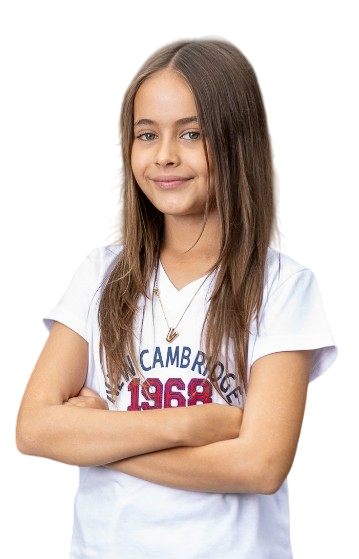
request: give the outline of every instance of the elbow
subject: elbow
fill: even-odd
[[[273,495],[281,488],[289,472],[292,462],[288,456],[269,445],[267,449],[264,444],[258,445],[249,440],[240,437],[237,444],[238,452],[238,462],[235,461],[231,470],[234,492],[243,493],[249,493],[267,495]],[[240,467],[235,465],[241,463]]]
[[[276,493],[280,488],[284,481],[284,479],[271,478],[270,476],[266,476],[265,478],[258,483],[258,489],[256,493],[264,495],[272,495]]]
[[[272,495],[278,491],[284,482],[287,476],[288,472],[284,471],[280,464],[273,460],[274,461],[267,461],[262,464],[258,467],[256,479],[255,483],[256,487],[255,492],[259,494],[266,495]]]
[[[237,492],[244,492],[253,493],[261,495],[272,495],[276,493],[280,488],[284,481],[284,479],[280,479],[267,475],[263,475],[263,477],[256,478],[252,476],[248,483],[248,487],[244,489],[242,488]]]
[[[23,441],[19,440],[19,438],[15,438],[15,447],[19,454],[20,454],[23,456],[33,456],[28,447]]]
[[[31,438],[27,435],[23,429],[23,428],[18,426],[16,430],[16,446],[19,452],[25,455],[30,455],[34,454],[33,449],[31,443]]]
[[[39,431],[36,426],[36,422],[28,418],[23,417],[21,418],[19,417],[17,422],[16,429],[16,445],[19,452],[26,455],[42,456],[41,451],[39,445],[41,438]]]

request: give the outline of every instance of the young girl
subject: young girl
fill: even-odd
[[[142,67],[125,94],[120,123],[124,171],[123,244],[94,249],[82,263],[58,305],[44,319],[51,332],[28,384],[19,413],[17,436],[20,451],[80,466],[80,485],[76,499],[71,558],[193,558],[290,559],[291,552],[286,478],[293,462],[303,418],[308,381],[317,377],[334,361],[336,350],[327,324],[315,278],[309,270],[269,247],[274,220],[272,161],[265,112],[255,73],[243,55],[231,44],[216,40],[180,41],[160,49]]]

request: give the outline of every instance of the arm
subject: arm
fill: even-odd
[[[62,405],[79,394],[86,378],[88,361],[88,344],[82,337],[62,324],[55,323],[35,368],[25,392],[18,416],[17,429],[17,446],[22,453],[46,457],[66,463],[86,466],[103,464],[139,454],[152,452],[181,445],[206,444],[214,441],[238,436],[240,424],[240,413],[233,409],[228,414],[227,407],[214,404],[198,407],[132,412],[119,412],[109,411],[95,402],[95,407],[104,409],[91,409],[77,405]]]
[[[304,413],[311,357],[311,352],[307,351],[274,353],[257,360],[253,365],[240,434],[237,439],[222,441],[200,447],[171,449],[124,460],[108,466],[122,472],[157,483],[176,488],[198,491],[228,493],[240,493],[244,492],[270,494],[279,489],[289,472],[295,455]]]

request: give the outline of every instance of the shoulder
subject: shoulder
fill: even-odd
[[[122,245],[107,245],[105,246],[97,246],[90,251],[78,267],[68,287],[67,293],[80,294],[84,298],[91,300],[100,290],[113,269],[122,250]]]
[[[98,249],[102,251],[103,253],[111,258],[115,258],[120,254],[123,249],[123,245],[121,244],[117,244],[113,245],[107,245],[98,247]]]
[[[116,260],[118,256],[122,251],[123,245],[118,244],[114,245],[100,245],[93,248],[88,255],[87,258],[98,265],[105,264],[109,264]]]
[[[313,278],[314,276],[313,272],[305,266],[297,262],[287,255],[274,249],[269,246],[267,254],[266,270],[265,275],[265,289],[270,292],[282,286],[290,280],[294,280],[302,278]]]
[[[253,330],[256,334],[256,340],[251,362],[267,354],[289,351],[310,350],[314,351],[312,368],[310,374],[310,381],[321,374],[334,360],[337,352],[329,327],[319,288],[315,276],[311,270],[284,254],[270,248],[268,252],[266,274],[264,286],[262,306],[258,315],[258,320]]]
[[[260,316],[267,313],[269,308],[287,312],[291,309],[293,311],[302,310],[305,306],[321,304],[321,297],[315,276],[311,270],[291,258],[287,255],[269,247],[268,251],[264,282],[262,306]]]

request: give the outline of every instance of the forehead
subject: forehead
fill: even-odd
[[[172,70],[166,69],[155,73],[141,84],[136,94],[134,101],[134,118],[135,122],[141,119],[150,119],[159,122],[165,120],[171,120],[175,121],[181,118],[191,116],[197,115],[195,99],[192,92],[185,79],[179,74]]]

